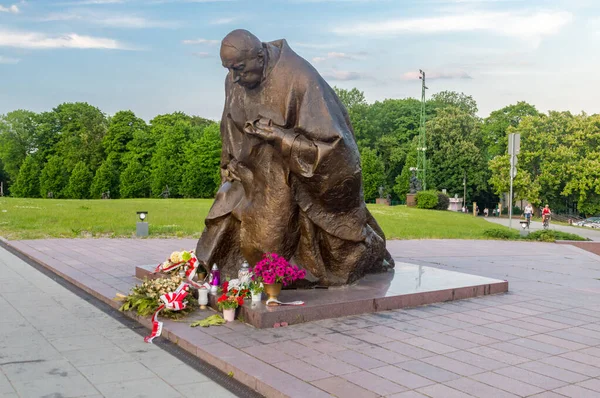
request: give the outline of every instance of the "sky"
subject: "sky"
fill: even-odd
[[[593,0],[27,0],[0,0],[0,115],[16,109],[47,111],[64,102],[87,101],[109,115],[128,108],[147,121],[156,115],[178,111],[213,119],[220,119],[224,98],[224,80],[226,73],[219,59],[219,40],[236,28],[248,29],[264,42],[285,38],[295,51],[314,65],[330,85],[348,89],[355,87],[364,92],[369,102],[392,98],[420,97],[419,68],[427,72],[427,97],[444,90],[455,90],[472,96],[478,103],[480,116],[485,117],[492,111],[520,101],[528,101],[541,111],[566,110],[573,112],[600,113],[600,1]]]

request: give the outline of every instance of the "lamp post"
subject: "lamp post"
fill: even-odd
[[[141,220],[136,223],[136,236],[139,237],[147,237],[149,234],[149,228],[148,224],[146,220],[148,215],[148,211],[138,211],[137,213],[139,220]]]

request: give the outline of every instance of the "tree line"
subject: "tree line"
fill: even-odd
[[[36,113],[20,109],[0,116],[0,177],[10,195],[22,197],[97,198],[110,191],[110,198],[161,197],[168,185],[169,197],[212,198],[218,188],[221,141],[218,122],[178,112],[157,116],[147,123],[130,111],[120,111],[110,118],[94,106],[84,103],[64,103],[48,112]],[[477,117],[477,102],[470,96],[450,90],[433,95],[425,104],[427,147],[427,189],[446,190],[449,195],[462,197],[465,189],[468,202],[477,202],[481,208],[494,206],[509,189],[508,136],[512,132],[521,133],[521,151],[514,187],[516,200],[526,200],[536,205],[549,204],[556,212],[570,212],[588,215],[600,213],[600,116],[551,111],[547,114],[541,113],[531,104],[520,102],[495,111],[485,118]],[[388,99],[368,104],[362,91],[334,88],[348,110],[361,155],[365,199],[373,202],[379,195],[379,186],[396,201],[404,201],[409,189],[410,169],[417,166],[417,143],[420,123],[421,101],[414,99]]]
[[[167,192],[170,197],[210,198],[214,196],[220,182],[219,166],[220,162],[221,142],[218,122],[195,116],[190,116],[180,112],[156,116],[148,124],[130,111],[121,111],[109,118],[97,108],[86,103],[64,103],[48,112],[36,113],[24,110],[17,110],[0,117],[0,156],[2,180],[6,181],[10,194],[17,197],[45,197],[78,199],[99,198],[106,196],[113,198],[136,198],[159,197]]]
[[[494,111],[486,118],[477,117],[477,102],[470,96],[460,93],[445,91],[434,95],[425,103],[427,145],[426,149],[427,167],[427,189],[447,190],[449,195],[462,197],[466,187],[467,203],[477,202],[480,208],[495,206],[509,190],[508,133],[521,133],[521,152],[518,158],[518,171],[514,184],[514,201],[526,200],[537,206],[550,205],[554,212],[587,215],[600,214],[600,115],[574,114],[567,112],[551,111],[547,114],[541,113],[531,104],[520,102]],[[378,186],[383,186],[396,200],[403,200],[409,189],[410,168],[417,166],[417,149],[421,103],[415,99],[388,99],[370,104],[366,102],[363,93],[356,89],[338,90],[338,94],[348,109],[362,157],[365,197],[372,200],[378,195]]]

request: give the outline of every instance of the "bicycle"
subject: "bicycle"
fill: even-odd
[[[531,219],[532,215],[531,213],[527,213],[526,212],[525,217],[527,224],[527,229],[531,228],[530,227]]]
[[[549,229],[550,217],[550,215],[546,215],[544,218],[543,223],[543,229],[545,230]]]

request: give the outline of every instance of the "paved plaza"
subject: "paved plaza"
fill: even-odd
[[[225,326],[194,330],[184,322],[166,322],[164,339],[179,334],[181,346],[189,350],[197,344],[196,354],[268,396],[313,397],[392,397],[396,398],[513,397],[600,397],[600,257],[574,246],[543,243],[495,241],[419,240],[387,242],[395,260],[508,280],[510,293],[415,308],[320,321],[281,328],[258,330],[238,322]],[[57,372],[43,364],[54,361],[58,370],[74,380],[67,393],[93,394],[109,396],[119,389],[140,385],[139,396],[171,396],[140,382],[143,378],[107,365],[112,362],[145,369],[143,374],[176,396],[187,393],[181,385],[192,379],[196,385],[209,382],[186,368],[187,378],[162,374],[151,358],[164,354],[86,303],[48,283],[48,278],[3,252],[2,285],[10,288],[1,292],[3,308],[10,309],[2,319],[2,350],[2,363],[17,361],[46,361],[0,366],[4,375],[0,392],[11,393],[31,384],[36,393],[59,384]],[[73,240],[14,241],[10,244],[88,290],[106,298],[126,292],[136,280],[132,276],[135,265],[160,263],[171,251],[195,247],[195,239],[150,240],[93,239]],[[95,352],[99,359],[88,362],[82,351]],[[89,367],[102,369],[95,380]],[[50,326],[51,322],[62,322],[65,327]],[[23,323],[23,332],[13,331]],[[22,308],[33,311],[27,316]]]
[[[31,398],[40,397],[113,397],[117,398],[136,397],[185,397],[196,398],[201,395],[213,397],[232,397],[236,396],[177,358],[155,345],[145,344],[139,334],[0,247],[0,372],[0,398],[15,397]]]

